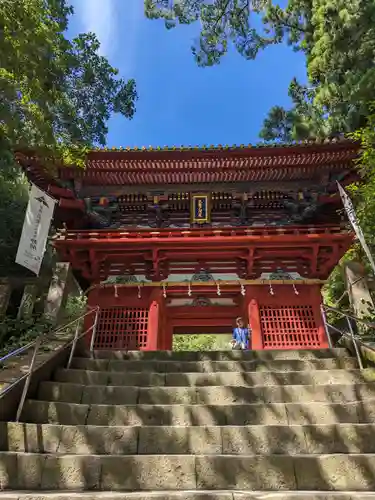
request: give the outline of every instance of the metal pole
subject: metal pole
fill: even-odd
[[[322,317],[325,331],[327,336],[328,343],[330,350],[333,347],[331,338],[329,330],[329,326],[327,321],[326,314],[323,304],[321,304],[320,307]]]
[[[75,351],[78,340],[81,324],[81,318],[78,318],[77,321],[77,326],[75,332],[74,339],[73,337],[72,345],[70,353],[69,358],[67,365],[67,369],[69,369],[71,365],[71,364]]]
[[[99,315],[100,310],[99,307],[96,311],[92,334],[90,344],[90,354],[93,359],[94,356],[94,346],[96,338],[97,326]]]
[[[347,321],[350,333],[351,338],[353,343],[356,354],[356,356],[358,361],[359,367],[361,370],[363,369],[363,365],[360,352],[358,348],[358,346],[354,333],[351,323],[351,321],[349,317],[347,317]]]
[[[33,372],[37,354],[38,353],[41,342],[41,336],[39,336],[36,341],[35,344],[33,355],[31,361],[26,379],[24,385],[22,394],[17,411],[16,418],[16,422],[19,422],[23,409],[24,404],[26,399],[29,387],[31,381],[31,377]]]

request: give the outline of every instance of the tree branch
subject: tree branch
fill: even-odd
[[[225,6],[224,7],[220,14],[217,18],[215,22],[213,27],[213,31],[216,31],[217,26],[219,22],[223,17],[229,5],[230,0],[226,0]]]

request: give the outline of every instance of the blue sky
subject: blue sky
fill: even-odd
[[[289,105],[287,91],[290,80],[295,76],[301,80],[305,80],[305,63],[303,55],[294,53],[290,47],[280,45],[268,49],[260,54],[255,61],[246,61],[233,50],[225,57],[220,65],[212,68],[198,68],[191,53],[191,42],[199,34],[199,25],[181,26],[173,30],[166,30],[163,21],[145,19],[143,12],[143,0],[71,0],[75,10],[69,29],[70,36],[83,31],[94,31],[102,44],[101,51],[120,72],[121,77],[136,79],[139,96],[136,115],[131,121],[116,115],[109,122],[108,146],[155,146],[229,144],[246,144],[259,142],[258,134],[265,116],[272,105]]]

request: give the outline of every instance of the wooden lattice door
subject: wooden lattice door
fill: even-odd
[[[315,319],[314,310],[311,305],[295,305],[291,306],[261,306],[259,309],[260,323],[264,349],[308,349],[321,347],[321,341],[318,326]]]
[[[147,340],[148,320],[149,312],[148,308],[109,307],[101,309],[99,314],[95,341],[94,345],[94,349],[138,350],[142,350],[146,348],[147,344]]]

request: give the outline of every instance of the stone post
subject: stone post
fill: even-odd
[[[8,306],[11,294],[11,288],[10,283],[6,280],[4,280],[0,282],[0,318],[4,316],[5,316]]]
[[[36,299],[37,298],[38,288],[37,284],[26,284],[24,290],[20,305],[18,310],[17,319],[22,319],[20,318],[26,319],[31,317],[33,312]]]
[[[374,304],[370,292],[364,267],[360,262],[355,261],[345,262],[344,268],[346,284],[350,303],[355,316],[362,318],[368,316],[374,307]]]
[[[44,311],[47,318],[51,319],[54,323],[58,323],[63,312],[69,290],[69,285],[71,268],[69,262],[57,262],[53,274],[48,293]]]

